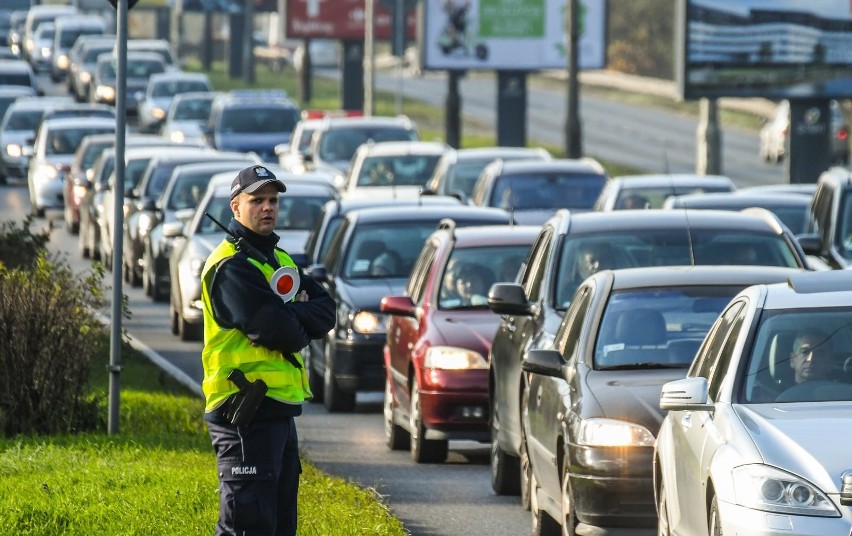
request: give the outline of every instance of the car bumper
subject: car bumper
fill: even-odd
[[[571,445],[570,450],[571,462],[569,476],[575,502],[575,511],[580,522],[596,526],[619,527],[657,527],[657,518],[654,500],[652,468],[653,447],[634,447],[631,452],[619,447],[591,447]]]
[[[38,182],[35,186],[35,192],[34,196],[38,208],[42,209],[47,208],[64,208],[64,192],[63,177]]]
[[[844,507],[843,517],[837,518],[816,517],[769,513],[744,507],[717,499],[723,534],[747,534],[751,536],[787,536],[791,535],[804,536],[841,535],[845,536],[852,534],[852,515],[848,507]]]
[[[480,441],[490,441],[489,415],[488,370],[455,370],[421,369],[420,374],[422,388],[420,393],[422,421],[427,429],[426,438],[431,439],[464,439]]]
[[[384,389],[385,381],[385,375],[383,355],[383,348],[385,341],[385,335],[380,336],[373,336],[369,339],[347,340],[336,340],[335,345],[335,351],[333,367],[335,380],[340,389],[346,392],[371,391],[380,391]]]
[[[9,177],[22,178],[27,176],[28,164],[26,159],[13,159],[2,158],[2,172],[5,177]]]

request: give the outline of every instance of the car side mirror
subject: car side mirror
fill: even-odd
[[[162,231],[164,238],[175,238],[183,236],[184,223],[180,221],[175,222],[171,222],[163,224]]]
[[[21,148],[21,153],[24,157],[31,158],[34,154],[34,149],[32,145],[26,145]]]
[[[814,234],[807,234],[803,235],[800,235],[796,237],[799,244],[806,255],[818,255],[821,253],[822,245],[821,236]]]
[[[495,283],[489,291],[487,299],[489,307],[493,312],[503,315],[512,315],[531,316],[533,311],[531,304],[528,301],[522,286],[515,283]]]
[[[554,377],[562,377],[562,373],[564,362],[559,351],[552,349],[532,349],[525,354],[522,361],[522,370],[529,372]]]
[[[706,378],[700,377],[691,377],[669,382],[663,385],[661,392],[659,406],[661,410],[690,411],[711,411],[716,407],[709,400],[708,382]]]
[[[151,212],[156,211],[158,207],[155,199],[149,197],[145,197],[140,200],[138,204],[138,209],[141,211],[147,211]]]
[[[415,305],[409,296],[386,296],[382,298],[380,305],[380,311],[392,314],[409,317],[415,317]]]
[[[320,264],[315,264],[307,267],[304,273],[318,281],[327,283],[329,280],[328,273],[324,265]]]

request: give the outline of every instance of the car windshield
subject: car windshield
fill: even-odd
[[[355,152],[360,145],[369,141],[377,142],[394,141],[413,141],[418,139],[415,131],[399,127],[373,127],[371,128],[345,128],[330,130],[322,135],[319,141],[318,154],[321,160],[329,162],[336,161],[350,161]]]
[[[384,156],[368,157],[364,159],[357,181],[357,186],[424,186],[431,176],[441,155],[400,155],[398,156]]]
[[[300,118],[299,111],[294,108],[286,108],[278,106],[271,107],[260,106],[256,107],[237,107],[225,110],[221,115],[221,133],[252,133],[257,134],[280,133],[291,133],[295,125]]]
[[[679,287],[617,291],[612,293],[603,314],[594,348],[593,367],[598,370],[635,368],[674,367],[688,368],[692,362],[698,348],[719,314],[742,287],[727,286]]]
[[[738,402],[745,403],[852,401],[852,363],[848,349],[852,347],[852,307],[833,307],[784,310],[767,310],[760,317],[741,382]]]
[[[91,28],[80,28],[73,30],[69,30],[63,31],[60,35],[60,39],[59,46],[65,49],[70,49],[81,35],[88,35],[103,34],[103,30],[100,28],[93,27]]]
[[[457,248],[453,250],[442,274],[438,303],[439,309],[467,309],[471,308],[488,309],[487,294],[492,284],[498,282],[513,281],[529,250],[529,246],[501,245],[496,246],[469,248]]]
[[[125,170],[125,192],[128,192],[138,185],[152,157],[146,157],[129,160],[126,165]]]
[[[23,111],[13,111],[8,114],[7,115],[4,121],[3,130],[18,131],[34,131],[38,124],[42,116],[42,110],[25,110]]]
[[[45,149],[45,153],[50,155],[73,154],[79,146],[83,138],[88,135],[114,132],[113,128],[66,128],[62,129],[52,129],[47,134]]]
[[[212,105],[212,100],[208,99],[193,99],[180,101],[174,109],[173,118],[177,120],[189,120],[206,121],[209,117]]]
[[[103,46],[92,46],[86,49],[86,51],[83,60],[84,63],[92,63],[97,61],[98,56],[104,53],[112,51],[113,45],[105,45]]]
[[[666,200],[670,197],[677,195],[683,195],[707,193],[714,193],[729,192],[731,188],[705,186],[687,187],[683,186],[633,187],[622,187],[615,202],[615,209],[649,209],[662,208]]]
[[[484,167],[488,165],[489,161],[481,161],[479,162],[463,162],[451,167],[448,171],[445,188],[445,192],[449,194],[455,194],[462,193],[467,199],[471,196],[476,182]]]
[[[684,229],[650,230],[625,229],[621,231],[582,235],[566,236],[556,268],[557,277],[552,298],[554,308],[563,309],[568,306],[575,290],[586,277],[597,270],[653,266],[700,265],[756,265],[801,268],[799,261],[791,246],[783,237],[773,234],[731,230],[691,229],[692,240]],[[594,256],[594,270],[589,270],[588,264],[590,254]]]
[[[25,86],[32,87],[32,82],[30,75],[26,72],[0,72],[0,85],[10,85]]]
[[[393,225],[381,224],[366,224],[358,227],[351,238],[344,262],[343,277],[348,279],[395,278],[407,278],[410,271],[427,237],[436,229],[437,221],[400,222]]]
[[[522,175],[523,174],[502,176],[497,179],[492,192],[490,206],[516,210],[551,210],[560,208],[591,209],[604,186],[606,179],[603,175],[553,172]]]
[[[83,170],[87,170],[93,167],[97,159],[102,153],[104,149],[113,145],[111,141],[107,142],[89,143],[86,148],[85,152],[81,156],[80,165]]]
[[[153,74],[165,72],[163,62],[151,60],[128,59],[126,68],[128,78],[148,78]],[[100,63],[98,67],[99,73],[102,79],[108,81],[114,81],[116,77],[116,65],[109,61]]]
[[[211,177],[210,173],[203,172],[201,173],[184,173],[175,178],[175,182],[172,186],[165,204],[167,210],[175,211],[190,208],[195,208],[208,187]]]
[[[210,90],[208,84],[201,80],[181,80],[173,81],[165,81],[155,84],[152,90],[152,97],[167,97],[182,93],[201,91],[201,92]]]

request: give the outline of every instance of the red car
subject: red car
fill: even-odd
[[[408,280],[405,295],[383,297],[380,308],[389,315],[384,356],[386,375],[384,414],[387,446],[395,451],[410,447],[412,459],[418,462],[445,462],[450,439],[490,441],[489,416],[488,357],[492,338],[501,319],[488,308],[487,295],[492,283],[514,280],[539,230],[538,226],[499,225],[458,228],[451,222],[445,222],[427,239]]]

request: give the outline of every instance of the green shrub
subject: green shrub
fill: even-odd
[[[105,330],[94,313],[104,304],[102,286],[103,272],[98,264],[87,274],[75,274],[62,262],[48,260],[41,251],[31,266],[23,262],[16,268],[0,267],[0,363],[0,432],[7,436],[22,434],[56,434],[91,429],[98,425],[97,400],[87,394],[91,363],[95,357],[108,351],[101,342],[107,339],[98,335]],[[42,235],[28,235],[26,231],[13,231],[11,240],[38,248]],[[9,243],[9,234],[0,236],[0,243]]]

